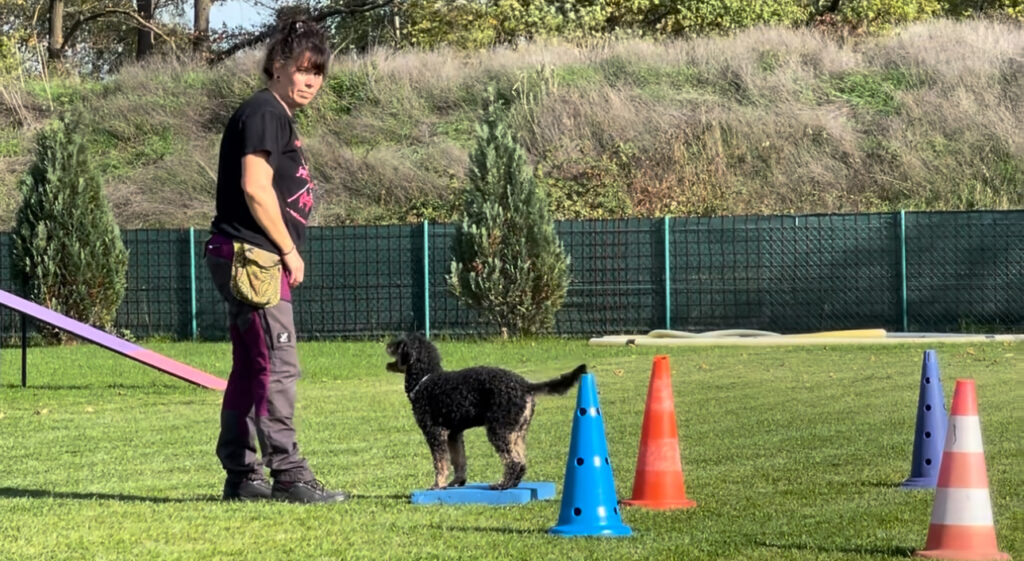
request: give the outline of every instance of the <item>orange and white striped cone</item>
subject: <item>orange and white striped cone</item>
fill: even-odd
[[[679,446],[668,354],[654,356],[644,416],[632,495],[630,499],[621,502],[625,505],[664,510],[696,507],[696,502],[687,498]]]
[[[1009,560],[1010,556],[998,549],[993,519],[981,434],[974,379],[957,379],[950,412],[944,450],[938,476],[936,492],[925,549],[914,553],[915,557],[970,561]]]

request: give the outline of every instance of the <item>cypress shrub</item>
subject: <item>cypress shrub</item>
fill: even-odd
[[[127,254],[110,206],[104,195],[100,175],[90,162],[86,146],[73,119],[60,119],[45,128],[38,134],[36,160],[19,184],[23,202],[17,212],[12,238],[12,271],[15,282],[25,297],[52,310],[101,329],[110,331],[118,307],[123,299],[126,283]],[[43,329],[43,337],[50,342],[67,341],[67,335],[53,329]]]
[[[464,217],[456,232],[453,259],[448,280],[450,290],[460,299],[501,330],[503,335],[532,335],[551,328],[556,313],[563,303],[569,279],[568,268],[569,260],[550,220],[546,193],[536,181],[523,149],[512,137],[503,108],[496,102],[492,93],[477,131],[476,145],[470,156],[469,181],[462,197]]]

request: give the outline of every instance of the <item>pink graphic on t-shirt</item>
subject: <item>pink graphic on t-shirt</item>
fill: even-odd
[[[287,201],[291,202],[299,197],[298,207],[308,213],[311,212],[314,202],[312,191],[316,187],[310,176],[308,167],[305,165],[298,167],[297,176],[306,180],[307,186],[302,190]]]
[[[314,202],[311,189],[306,189],[301,193],[299,201],[299,207],[307,212],[311,212]]]
[[[297,204],[298,208],[309,214],[311,211],[314,204],[313,191],[315,188],[315,184],[309,179],[307,173],[307,186],[291,197],[287,201],[288,203],[292,203],[298,199]],[[302,175],[300,170],[300,176]]]
[[[288,205],[297,204],[297,210],[304,212],[307,215],[311,213],[314,202],[313,192],[316,188],[316,184],[312,181],[309,170],[304,157],[300,152],[301,163],[295,176],[306,180],[306,187],[301,190],[287,200]],[[305,224],[306,220],[301,217],[294,209],[288,208],[288,212]],[[300,140],[296,139],[294,145],[300,149],[302,145]],[[298,199],[297,203],[294,202]]]
[[[287,212],[291,214],[294,218],[303,224],[307,224],[307,220],[301,216],[293,210],[289,208],[286,208]]]

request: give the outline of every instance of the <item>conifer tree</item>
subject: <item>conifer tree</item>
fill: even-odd
[[[110,330],[118,307],[124,295],[126,282],[127,254],[109,204],[104,195],[100,176],[89,161],[87,148],[73,120],[61,119],[42,130],[38,136],[36,160],[18,184],[23,198],[17,213],[12,239],[12,270],[14,279],[25,297],[55,311],[101,329]],[[44,337],[51,341],[62,341],[64,336],[53,330],[43,330]]]
[[[501,330],[503,335],[532,335],[552,327],[556,313],[563,303],[569,279],[568,268],[569,260],[549,218],[547,195],[536,182],[523,150],[513,138],[508,128],[505,111],[491,93],[482,124],[478,126],[476,146],[470,157],[469,182],[463,194],[464,218],[455,235],[454,255],[448,280],[451,291]]]

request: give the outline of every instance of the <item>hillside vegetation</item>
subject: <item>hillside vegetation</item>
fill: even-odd
[[[538,42],[483,51],[437,50],[385,50],[336,58],[318,99],[298,117],[319,190],[317,225],[453,220],[486,88],[493,85],[510,106],[513,130],[535,166],[535,175],[549,190],[555,219],[637,216],[1024,208],[1024,28],[1012,23],[935,21],[903,27],[881,37],[835,37],[809,29],[757,28],[727,36],[658,42],[638,39],[596,40],[582,44]],[[19,75],[1,82],[0,113],[0,230],[9,230],[20,198],[16,183],[31,163],[35,132],[64,109],[81,109],[91,147],[121,228],[207,226],[212,216],[219,136],[234,107],[261,85],[257,67],[261,53],[249,51],[217,66],[165,61],[129,66],[101,81],[53,76],[46,80]]]

